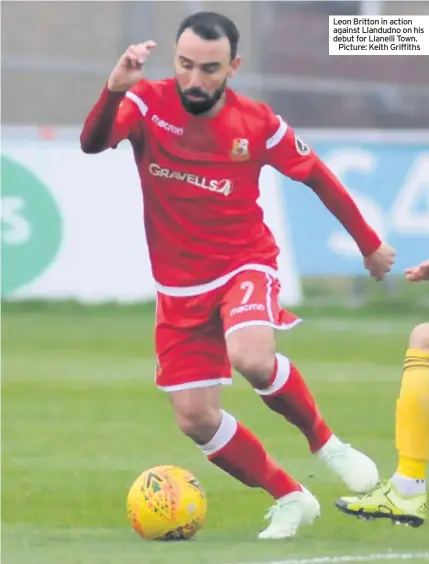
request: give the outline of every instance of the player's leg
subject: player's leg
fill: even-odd
[[[259,272],[249,271],[238,275],[224,290],[222,308],[228,355],[233,366],[245,377],[268,407],[299,428],[306,437],[311,451],[324,461],[333,471],[337,473],[351,490],[357,492],[370,491],[378,481],[378,473],[375,464],[363,454],[340,441],[332,432],[324,420],[304,379],[295,365],[286,356],[275,352],[275,329],[286,329],[297,323],[297,318],[280,307],[278,302],[279,284],[270,276]]]
[[[222,325],[219,318],[215,324],[204,324],[192,328],[188,325],[185,330],[168,324],[165,314],[165,300],[161,299],[158,311],[158,322],[156,332],[156,344],[158,359],[157,384],[169,394],[179,429],[198,445],[209,461],[247,486],[262,488],[283,506],[289,508],[283,515],[281,526],[269,534],[261,533],[261,538],[281,538],[292,536],[300,525],[308,523],[319,516],[320,508],[316,499],[295,480],[284,471],[267,453],[258,438],[230,414],[221,409],[220,394],[220,383],[231,383],[231,366],[227,358]],[[184,310],[182,323],[187,324]]]
[[[425,481],[429,460],[429,322],[415,327],[410,336],[409,347],[406,353],[400,393],[396,411],[396,443],[399,459],[397,471],[394,478],[394,482],[400,491],[405,494],[417,494],[425,492]]]
[[[395,521],[406,522],[414,526],[422,525],[427,516],[426,505],[427,501],[425,480],[429,461],[429,322],[416,327],[411,334],[405,360],[400,392],[396,408],[396,444],[398,455],[397,471],[391,479],[378,487],[369,495],[362,498],[345,497],[336,501],[337,507],[346,513],[374,518],[389,518]]]
[[[315,497],[289,475],[269,456],[260,440],[247,428],[235,419],[233,415],[221,409],[220,402],[220,385],[211,387],[184,389],[169,393],[177,423],[182,432],[196,443],[211,463],[249,487],[263,489],[272,496],[276,503],[274,507],[279,509],[274,520],[274,510],[270,511],[271,526],[260,534],[260,538],[282,538],[293,536],[300,525],[309,524],[320,515],[320,507]]]
[[[260,487],[269,493],[275,500],[287,494],[301,489],[298,483],[284,472],[267,454],[261,443],[247,428],[237,421],[233,415],[221,409],[220,402],[220,386],[202,388],[188,389],[169,393],[178,426],[183,433],[197,444],[210,462],[217,466],[249,487]]]
[[[298,427],[307,439],[311,452],[318,452],[329,440],[333,434],[323,418],[316,404],[313,396],[298,369],[286,356],[275,352],[275,331],[272,327],[260,326],[248,326],[227,334],[226,338],[228,354],[231,362],[235,369],[243,375],[263,401],[270,409],[281,415],[287,420]]]

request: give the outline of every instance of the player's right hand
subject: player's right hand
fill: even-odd
[[[429,260],[428,260],[415,267],[407,268],[405,271],[405,275],[408,280],[413,282],[424,281],[424,280],[429,281]]]
[[[151,41],[146,42],[128,47],[128,48],[121,57],[111,73],[107,84],[108,90],[116,92],[125,92],[143,78],[143,68],[152,51],[156,46],[155,42]]]
[[[377,280],[383,280],[385,276],[391,269],[395,261],[396,252],[391,246],[383,242],[378,249],[370,255],[364,258],[364,266],[369,272],[371,276]]]

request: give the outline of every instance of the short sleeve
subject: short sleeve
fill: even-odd
[[[272,166],[280,172],[294,180],[303,181],[307,179],[312,169],[317,157],[313,150],[303,141],[298,137],[293,129],[285,122],[281,116],[275,114],[271,109],[267,107],[267,115],[266,119],[267,123],[265,146],[264,164]]]

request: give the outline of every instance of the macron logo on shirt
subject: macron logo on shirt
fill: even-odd
[[[179,136],[183,135],[184,131],[184,129],[173,125],[161,119],[158,115],[154,114],[152,117],[152,122],[153,122],[159,127],[167,131]]]

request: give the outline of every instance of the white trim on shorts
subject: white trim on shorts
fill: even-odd
[[[222,276],[202,285],[183,287],[164,286],[157,282],[155,282],[155,287],[157,291],[168,296],[179,297],[190,297],[205,293],[219,288],[228,282],[238,274],[245,271],[256,271],[270,275],[276,279],[278,279],[278,272],[271,267],[265,265],[255,264],[246,264]]]
[[[179,391],[189,389],[193,389],[211,387],[219,385],[232,385],[232,377],[223,377],[225,378],[220,378],[208,380],[204,380],[196,381],[180,384],[169,386],[161,386],[157,385],[158,388],[164,391],[169,392]]]
[[[286,331],[291,329],[303,321],[299,318],[294,321],[290,323],[282,324],[276,324],[272,322],[264,320],[247,321],[245,322],[239,323],[229,328],[225,333],[225,337],[234,332],[241,329],[250,327],[255,326],[267,326],[280,331]]]
[[[278,280],[278,272],[274,269],[268,266],[255,264],[247,264],[235,270],[206,284],[189,287],[167,287],[156,283],[156,288],[159,293],[177,297],[183,297],[199,295],[218,288],[224,285],[235,276],[240,273],[246,271],[254,271],[265,273],[267,281],[266,306],[269,320],[256,320],[239,323],[229,328],[224,334],[225,339],[231,333],[240,329],[255,326],[267,326],[276,330],[285,331],[291,329],[300,323],[302,319],[297,319],[291,323],[275,324],[271,304],[271,294],[274,282]],[[157,385],[158,389],[168,392],[172,392],[190,389],[194,389],[212,387],[219,385],[232,385],[232,377],[223,377],[214,379],[194,381],[186,383],[169,386],[163,386]]]
[[[274,318],[272,310],[271,298],[271,294],[273,286],[275,279],[271,276],[267,274],[266,275],[266,290],[267,288],[266,295],[266,309],[268,317],[270,322],[274,323]]]

